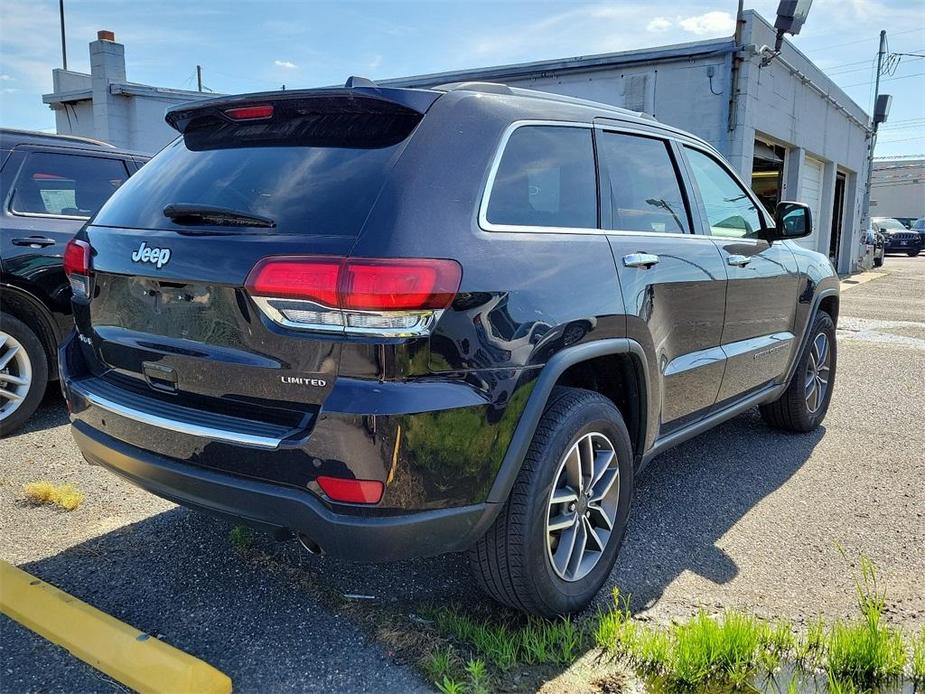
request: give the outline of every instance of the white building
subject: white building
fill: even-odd
[[[740,19],[737,36],[657,48],[400,78],[381,82],[392,86],[429,86],[462,81],[491,81],[581,97],[649,113],[659,120],[697,134],[725,154],[770,209],[782,199],[805,201],[812,208],[816,231],[800,243],[830,255],[840,273],[858,270],[865,253],[859,242],[869,139],[869,116],[789,42],[784,42],[780,56],[769,57],[776,36],[773,27],[755,12],[747,10]],[[163,108],[176,102],[208,96],[197,92],[159,89],[125,82],[124,47],[104,38],[91,44],[91,76],[55,70],[55,93],[43,97],[57,112],[58,132],[90,135],[133,149],[152,152],[170,140],[172,133],[163,122]],[[81,114],[81,120],[67,117],[67,113]],[[71,86],[82,78],[84,86]]]
[[[873,169],[871,195],[871,216],[882,217],[925,218],[925,157],[914,157],[875,158]]]

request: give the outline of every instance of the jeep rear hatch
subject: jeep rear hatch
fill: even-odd
[[[349,332],[346,309],[357,305],[346,293],[365,291],[361,303],[367,342],[376,334],[375,292],[419,296],[424,315],[458,289],[458,269],[425,261],[392,267],[389,260],[355,267],[345,261],[395,163],[437,92],[355,88],[251,95],[211,100],[169,110],[166,120],[182,134],[132,177],[99,213],[85,232],[90,246],[86,283],[72,274],[76,294],[85,285],[91,298],[81,332],[92,338],[93,372],[115,384],[194,407],[209,408],[211,399],[242,404],[250,415],[284,406],[320,405],[331,391],[343,348],[335,333]],[[408,314],[408,300],[384,304],[399,306]]]

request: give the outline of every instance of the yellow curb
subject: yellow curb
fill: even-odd
[[[126,624],[4,561],[0,561],[0,612],[52,642],[65,648],[73,655],[132,689],[142,693],[157,692],[208,694],[229,694],[232,690],[232,680],[225,674],[208,664]]]

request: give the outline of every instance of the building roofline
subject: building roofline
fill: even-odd
[[[817,77],[825,81],[827,87],[836,91],[846,101],[860,112],[865,118],[869,119],[870,117],[865,108],[860,105],[856,102],[840,87],[829,77],[823,69],[816,65],[816,63],[804,53],[790,40],[785,38],[783,43],[789,50],[794,52],[799,58],[805,61],[817,73]],[[743,16],[751,16],[761,23],[772,32],[776,32],[775,26],[754,9],[748,9],[743,11]]]
[[[184,98],[190,100],[204,99],[223,96],[217,93],[157,87],[139,83],[123,82],[110,83],[110,93],[115,95],[132,96],[142,96],[150,98],[160,98],[169,99]]]
[[[48,93],[42,96],[43,103],[50,105],[69,103],[73,103],[81,101],[92,100],[92,89],[81,89],[69,91]]]
[[[526,76],[536,73],[597,70],[605,69],[611,66],[674,60],[703,55],[731,53],[735,50],[735,43],[731,37],[625,51],[497,66],[425,74],[375,81],[380,86],[433,86],[452,82],[489,81]]]

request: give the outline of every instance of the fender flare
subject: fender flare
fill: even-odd
[[[533,438],[534,433],[545,410],[552,391],[562,374],[569,368],[579,363],[603,356],[620,355],[632,355],[637,364],[637,373],[641,381],[643,402],[639,404],[645,417],[647,411],[649,384],[649,369],[644,350],[638,342],[627,338],[606,338],[573,346],[554,354],[541,370],[522,413],[492,486],[486,499],[487,503],[500,507],[507,499],[516,479]],[[647,440],[647,432],[643,431],[643,440]]]
[[[781,382],[784,388],[791,382],[798,364],[810,337],[810,328],[813,323],[820,308],[821,303],[823,299],[833,296],[840,297],[840,290],[838,286],[822,289],[814,295],[810,309],[807,314],[807,321],[803,327],[802,335],[800,338],[799,348],[794,352],[789,366],[786,373],[785,377]]]
[[[17,301],[31,310],[32,315],[25,315],[20,311],[3,311],[21,320],[35,330],[46,352],[46,357],[48,364],[49,380],[57,379],[57,349],[62,337],[49,310],[41,300],[30,292],[17,286],[6,283],[1,283],[0,287],[6,303],[12,295]]]

